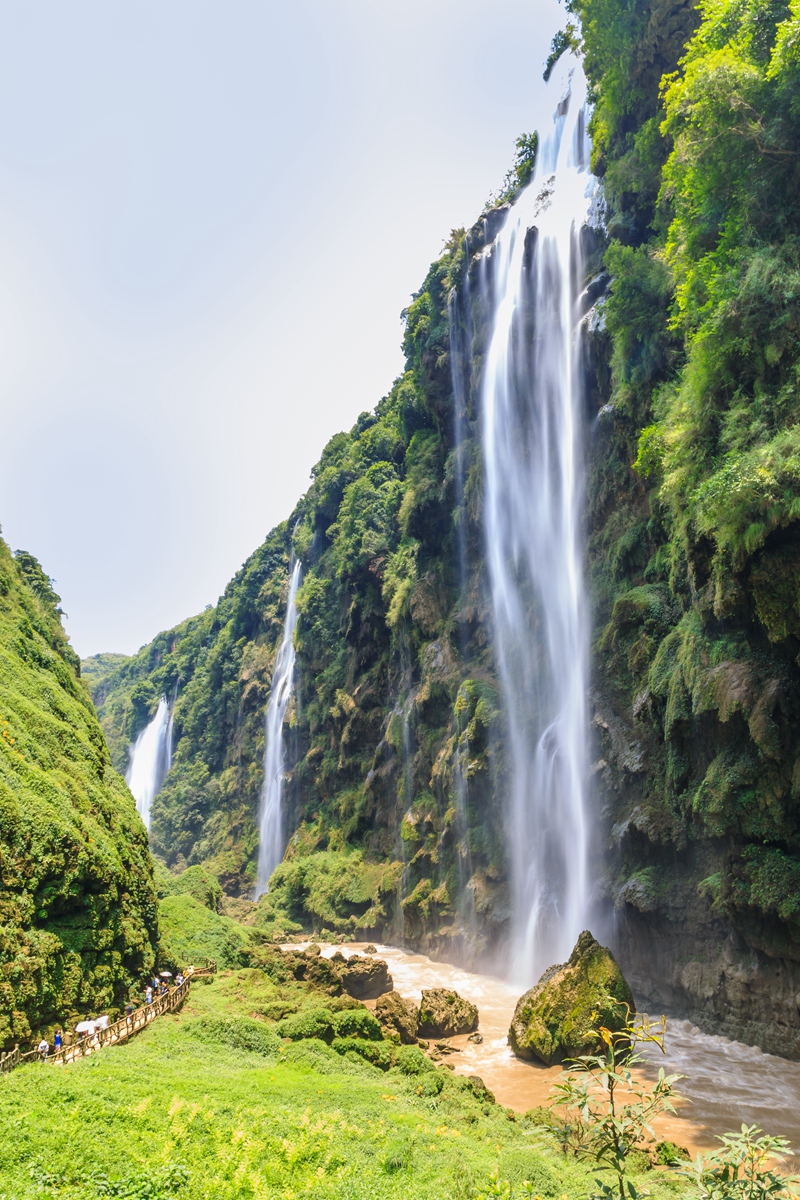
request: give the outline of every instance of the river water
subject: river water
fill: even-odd
[[[757,1049],[720,1037],[705,1035],[687,1021],[667,1020],[666,1055],[654,1050],[649,1057],[652,1065],[639,1072],[650,1079],[662,1064],[668,1073],[678,1072],[686,1076],[678,1085],[683,1097],[674,1116],[661,1118],[656,1124],[657,1134],[689,1149],[692,1154],[716,1146],[716,1136],[756,1122],[767,1133],[787,1137],[797,1153],[800,1149],[800,1064],[762,1053]],[[519,1112],[550,1103],[550,1091],[562,1070],[524,1062],[513,1055],[506,1036],[520,990],[498,978],[472,972],[396,947],[376,944],[377,957],[387,960],[397,993],[418,1003],[422,989],[441,987],[455,990],[479,1008],[481,1044],[470,1043],[466,1034],[448,1040],[459,1051],[447,1058],[458,1074],[478,1075],[502,1105]],[[322,947],[322,953],[329,957],[337,948],[346,956],[364,953],[365,943]]]

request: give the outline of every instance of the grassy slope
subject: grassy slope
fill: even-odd
[[[305,1005],[314,999],[302,985],[275,985],[260,970],[246,969],[219,976],[211,985],[196,984],[181,1015],[161,1019],[128,1046],[113,1048],[65,1069],[35,1066],[15,1072],[0,1088],[0,1192],[8,1200],[45,1195],[68,1200],[105,1195],[226,1200],[266,1197],[344,1197],[465,1198],[475,1196],[495,1168],[514,1182],[528,1177],[542,1198],[586,1195],[591,1179],[585,1168],[538,1139],[524,1119],[510,1120],[505,1109],[475,1097],[468,1083],[441,1069],[444,1087],[438,1096],[418,1095],[419,1078],[342,1059],[322,1043],[300,1043],[282,1049],[267,1023],[246,1018],[286,998]],[[652,1197],[679,1195],[675,1181],[651,1172],[646,1179]],[[248,1042],[263,1052],[242,1049]]]
[[[76,1011],[107,1009],[124,1003],[129,985],[152,964],[156,931],[156,902],[146,834],[125,783],[114,770],[89,696],[79,677],[77,659],[67,642],[56,607],[58,600],[35,559],[23,554],[15,561],[0,538],[0,907],[0,1046],[28,1038],[32,1027],[60,1022]]]

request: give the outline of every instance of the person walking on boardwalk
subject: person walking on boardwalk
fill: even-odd
[[[62,1034],[60,1029],[57,1029],[54,1036],[54,1052],[57,1054],[62,1047]]]
[[[152,1003],[153,995],[153,989],[149,984],[145,989],[145,1003],[149,1005]]]
[[[37,1048],[40,1060],[43,1062],[47,1061],[49,1050],[49,1042],[44,1038],[42,1038]]]

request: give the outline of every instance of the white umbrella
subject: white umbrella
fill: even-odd
[[[77,1033],[88,1032],[94,1032],[95,1024],[93,1020],[85,1020],[78,1023],[75,1028]]]
[[[171,978],[173,977],[171,972],[165,970],[160,972],[160,976],[163,978]]]

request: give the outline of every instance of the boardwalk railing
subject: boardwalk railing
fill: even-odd
[[[105,1028],[90,1034],[78,1035],[70,1043],[47,1055],[46,1062],[66,1064],[108,1045],[124,1042],[162,1014],[178,1010],[189,991],[190,979],[186,978],[181,984],[171,988],[163,995],[154,998],[151,1003],[144,1005]],[[0,1074],[8,1072],[25,1062],[34,1062],[42,1058],[38,1050],[33,1049],[23,1053],[17,1048],[4,1055],[0,1055]]]

